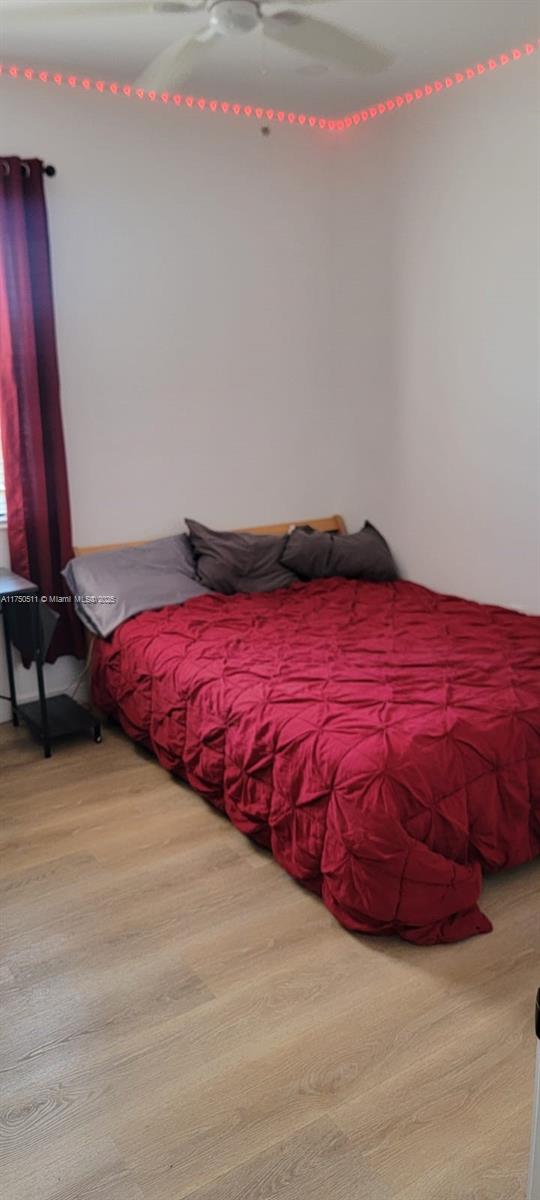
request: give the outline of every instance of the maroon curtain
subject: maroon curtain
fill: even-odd
[[[73,555],[67,475],[61,414],[47,220],[41,161],[10,157],[0,159],[0,425],[5,472],[9,544],[12,570],[37,583],[41,593],[49,597],[67,594],[59,572]],[[66,653],[84,657],[84,637],[70,603],[53,605],[61,614],[48,655],[49,662]]]

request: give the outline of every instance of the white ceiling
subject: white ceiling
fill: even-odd
[[[257,32],[241,37],[218,39],[208,47],[207,59],[190,80],[190,92],[220,99],[326,113],[341,113],[387,97],[462,68],[538,36],[540,11],[537,0],[322,0],[291,0],[291,6],[350,30],[381,45],[395,56],[394,64],[381,75],[357,75],[338,68],[325,69],[312,60],[267,41]],[[16,10],[23,0],[0,0],[0,45],[2,61],[73,72],[131,83],[151,58],[175,40],[198,31],[205,22],[204,14],[126,14],[119,17],[61,18],[46,16],[47,0],[40,0],[45,14],[38,19],[19,18]]]

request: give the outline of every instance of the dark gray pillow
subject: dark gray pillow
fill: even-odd
[[[198,576],[202,583],[213,590],[226,594],[270,591],[287,586],[296,580],[295,574],[280,562],[286,543],[286,537],[235,532],[223,532],[215,531],[191,519],[186,519],[197,567]]]
[[[194,558],[187,534],[181,534],[133,547],[85,555],[70,560],[62,573],[75,600],[75,606],[80,619],[92,632],[106,638],[125,620],[141,612],[183,602],[208,591],[197,581]]]
[[[379,581],[395,580],[398,575],[397,569],[387,542],[374,526],[367,521],[362,530],[352,535],[322,532],[297,528],[290,534],[281,560],[283,564],[305,580],[338,576],[346,578]]]

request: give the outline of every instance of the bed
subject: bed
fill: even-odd
[[[226,814],[239,830],[270,850],[278,863],[299,883],[318,894],[343,927],[360,933],[397,936],[420,945],[449,942],[490,931],[491,923],[478,907],[483,874],[521,865],[540,853],[540,618],[442,595],[411,582],[373,583],[334,578],[296,584],[272,593],[198,596],[184,604],[142,613],[121,624],[108,640],[95,640],[92,657],[92,695],[99,710],[117,720],[132,739],[151,749],[159,762]],[[335,519],[315,523],[320,528],[344,528]]]

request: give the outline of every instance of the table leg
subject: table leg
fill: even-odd
[[[8,613],[9,609],[9,605],[5,603],[1,605],[3,620],[5,649],[11,705],[11,717],[13,726],[17,727],[19,723],[16,694],[13,662]]]
[[[43,674],[43,659],[41,614],[40,603],[34,605],[35,634],[34,638],[36,667],[40,708],[41,735],[45,758],[51,758],[51,747],[49,731],[47,704]]]

